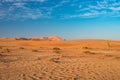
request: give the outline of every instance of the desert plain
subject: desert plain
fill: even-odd
[[[8,39],[0,39],[0,80],[120,80],[120,41],[114,40],[109,40],[91,39],[69,40],[61,41],[48,41],[28,40],[18,40],[12,39],[6,38]]]

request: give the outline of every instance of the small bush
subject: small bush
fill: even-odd
[[[5,49],[0,53],[9,53],[10,51],[10,49]]]
[[[42,48],[44,47],[39,47]]]
[[[32,52],[40,52],[37,50],[32,50]]]
[[[19,47],[19,49],[26,49],[23,47]]]
[[[109,41],[106,42],[109,49],[111,46]]]
[[[38,57],[37,60],[41,60],[41,57]]]
[[[56,47],[54,47],[53,50],[62,50],[60,48]]]
[[[84,51],[84,53],[89,54],[97,54],[94,52],[88,51]]]
[[[1,54],[0,53],[0,57],[5,57],[9,55]]]
[[[51,58],[51,62],[52,61],[56,63],[60,63],[60,58]]]
[[[92,48],[86,47],[82,47],[82,49],[90,49]]]
[[[7,63],[13,62],[18,60],[5,59],[0,59],[0,62]]]
[[[54,47],[53,50],[53,52],[57,53],[61,53],[60,52],[61,49],[57,47]]]
[[[4,55],[0,54],[0,58],[1,57]]]
[[[104,55],[108,57],[113,57],[113,55]]]
[[[1,45],[0,48],[1,49],[2,49]]]
[[[115,59],[120,59],[119,55],[118,57],[115,57]]]

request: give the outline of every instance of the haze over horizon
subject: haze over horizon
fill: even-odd
[[[48,36],[55,35],[61,37],[65,39],[94,39],[113,39],[120,40],[119,33],[120,35],[120,0],[73,0],[0,0],[0,37],[31,37],[44,36]]]

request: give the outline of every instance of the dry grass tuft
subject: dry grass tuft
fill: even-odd
[[[57,47],[54,47],[53,50],[54,53],[59,53],[60,54],[61,49]]]
[[[56,63],[60,63],[60,58],[52,58],[49,60]]]
[[[90,49],[92,48],[86,47],[82,47],[82,49]]]
[[[2,49],[2,46],[0,46],[0,49]]]
[[[19,49],[26,49],[23,47],[19,47]]]
[[[9,53],[10,51],[10,49],[4,49],[4,51],[3,49],[1,53]]]
[[[18,60],[14,60],[6,59],[0,59],[0,62],[8,63],[13,62]]]
[[[104,55],[107,57],[115,57],[112,55]]]
[[[41,57],[38,57],[37,60],[41,60]]]
[[[5,56],[2,54],[0,54],[0,57]]]
[[[115,57],[115,59],[119,59],[120,61],[120,56],[116,56],[118,57]]]
[[[84,51],[85,54],[97,54],[94,52],[88,51]]]
[[[31,51],[33,52],[39,52],[39,51],[34,49],[34,50]]]

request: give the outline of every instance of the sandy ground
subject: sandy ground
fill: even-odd
[[[50,41],[40,41],[20,40],[8,40],[10,39],[4,40],[0,40],[0,80],[120,80],[120,41],[102,40],[76,40],[56,42]]]

